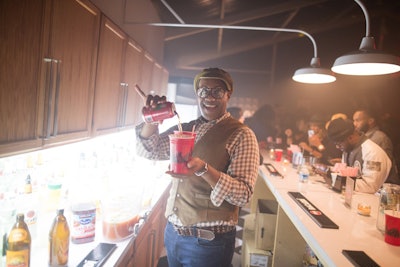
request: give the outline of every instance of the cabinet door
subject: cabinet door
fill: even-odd
[[[38,79],[41,65],[42,51],[42,46],[41,42],[43,32],[42,28],[44,16],[45,5],[45,1],[38,1],[24,0],[19,1],[9,0],[2,0],[0,3],[0,37],[1,41],[0,50],[1,59],[0,62],[0,155],[2,156],[22,150],[38,147],[42,145],[42,140],[38,138],[37,128],[38,116],[40,112],[39,90]]]
[[[152,88],[152,78],[153,72],[154,60],[149,54],[145,53],[143,60],[143,62],[141,68],[141,73],[140,86],[144,93],[148,94],[155,93],[154,88]]]
[[[167,221],[164,215],[164,213],[168,196],[169,197],[170,185],[164,192],[153,208],[147,220],[142,227],[138,235],[135,239],[134,244],[134,252],[132,256],[131,254],[128,266],[141,267],[143,266],[156,267],[158,262],[159,257],[161,256],[164,245],[164,232],[165,226]],[[125,259],[121,259],[120,262],[125,262]],[[117,266],[123,266],[118,263]],[[129,255],[125,255],[125,257],[129,257]]]
[[[89,137],[91,127],[93,103],[95,69],[97,57],[97,46],[100,21],[100,11],[87,0],[53,0],[50,21],[50,36],[46,58],[53,67],[50,79],[54,81],[47,89],[46,94],[44,127],[44,136],[47,143],[59,142],[66,139],[74,139]]]
[[[96,83],[94,105],[93,126],[94,134],[99,134],[113,132],[120,126],[121,115],[122,113],[121,108],[123,104],[125,85],[122,81],[122,65],[126,41],[126,35],[114,24],[110,20],[103,16],[101,28],[98,58],[98,63],[96,75]]]
[[[163,94],[167,94],[169,78],[169,72],[164,68],[163,67],[162,78],[161,85],[161,89],[163,93]]]
[[[125,89],[125,101],[123,121],[123,126],[135,126],[141,119],[141,110],[144,104],[144,101],[135,90],[135,86],[136,84],[140,85],[141,65],[143,61],[144,54],[142,49],[132,41],[129,41],[127,46],[125,58],[124,79],[126,88]]]

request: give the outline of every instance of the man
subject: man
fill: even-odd
[[[319,160],[319,164],[320,163],[328,165],[333,165],[337,162],[340,162],[341,152],[335,145],[327,136],[325,127],[326,121],[319,115],[313,115],[309,120],[309,126],[308,143],[304,142],[300,142],[299,145],[303,150],[308,152],[310,156],[314,157]]]
[[[384,132],[380,130],[377,124],[377,118],[372,110],[368,109],[358,109],[353,115],[353,120],[354,126],[356,130],[362,132],[369,138],[381,147],[387,154],[391,160],[393,167],[386,182],[389,183],[394,183],[399,184],[400,182],[398,175],[397,165],[395,163],[395,159],[393,153],[393,146],[392,142],[388,136]]]
[[[382,185],[386,180],[392,167],[392,163],[385,151],[363,134],[354,129],[353,121],[340,118],[331,121],[328,127],[328,137],[335,143],[337,148],[343,152],[343,158],[348,166],[357,167],[359,168],[359,179],[356,179],[355,190],[360,192],[371,193],[375,193]]]
[[[248,203],[253,193],[253,189],[258,172],[259,152],[257,141],[255,135],[249,128],[230,116],[226,111],[228,102],[233,91],[233,84],[230,74],[216,67],[202,70],[194,79],[194,87],[201,116],[196,120],[182,124],[183,131],[191,131],[194,127],[196,134],[196,139],[192,158],[187,164],[191,174],[184,176],[173,175],[172,186],[165,213],[168,221],[164,236],[169,266],[213,267],[230,266],[234,251],[236,230],[235,226],[238,221],[238,212],[240,207]],[[151,159],[169,159],[169,144],[168,135],[179,128],[174,127],[159,135],[157,125],[151,124],[141,124],[136,129],[138,154]],[[166,99],[158,96],[149,96],[146,103],[150,106]]]

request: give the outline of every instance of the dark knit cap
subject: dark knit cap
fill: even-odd
[[[321,126],[325,125],[325,124],[327,120],[328,119],[325,119],[322,115],[318,114],[315,114],[310,117],[309,122],[311,124],[315,124]]]
[[[196,91],[198,88],[198,86],[200,79],[218,79],[224,82],[228,91],[231,92],[233,91],[233,81],[230,75],[230,74],[223,70],[218,68],[208,68],[197,74],[194,80],[194,90]]]
[[[343,141],[354,132],[354,126],[352,121],[348,119],[337,118],[339,119],[332,120],[329,125],[327,131],[328,137],[334,142],[341,142]]]

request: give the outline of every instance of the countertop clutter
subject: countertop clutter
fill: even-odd
[[[363,251],[380,266],[397,266],[400,261],[400,247],[388,244],[384,240],[384,234],[379,231],[376,226],[378,212],[379,198],[378,194],[368,194],[353,192],[350,206],[346,206],[344,194],[329,189],[322,177],[318,175],[310,175],[308,183],[299,183],[298,173],[289,161],[276,162],[269,159],[267,153],[265,153],[264,161],[273,165],[283,176],[272,176],[265,166],[260,167],[258,184],[263,183],[264,187],[256,187],[252,207],[257,199],[261,198],[277,200],[279,206],[272,266],[293,266],[296,262],[300,264],[304,253],[304,249],[299,249],[302,243],[293,244],[293,240],[299,239],[310,247],[324,266],[354,266],[342,252],[342,250],[352,250]],[[320,227],[316,221],[295,200],[288,192],[299,192],[310,202],[302,204],[314,206],[313,213],[321,212],[337,225],[339,229]],[[291,257],[287,257],[287,252],[291,250]],[[363,212],[368,207],[369,214]],[[285,223],[285,228],[279,227]]]
[[[168,166],[168,162],[155,162],[136,157],[135,153],[134,134],[130,131],[105,136],[78,143],[0,159],[0,209],[2,217],[0,221],[0,235],[7,234],[15,219],[16,213],[21,212],[29,215],[28,226],[32,237],[31,254],[31,266],[48,266],[48,241],[50,228],[58,208],[63,208],[71,233],[68,266],[76,266],[93,249],[100,243],[115,243],[117,247],[108,260],[105,266],[115,266],[128,245],[142,229],[148,216],[170,183],[170,176],[164,173]],[[90,229],[85,224],[77,225],[78,216],[91,218]],[[95,235],[86,236],[91,229],[95,230]]]

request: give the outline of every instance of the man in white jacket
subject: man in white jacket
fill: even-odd
[[[359,179],[356,179],[355,190],[361,192],[370,193],[374,193],[379,190],[379,189],[386,180],[392,167],[392,162],[384,150],[378,145],[362,133],[359,132],[355,129],[352,121],[339,118],[330,122],[328,129],[328,136],[343,153],[343,160],[348,166],[357,167],[359,168]]]

